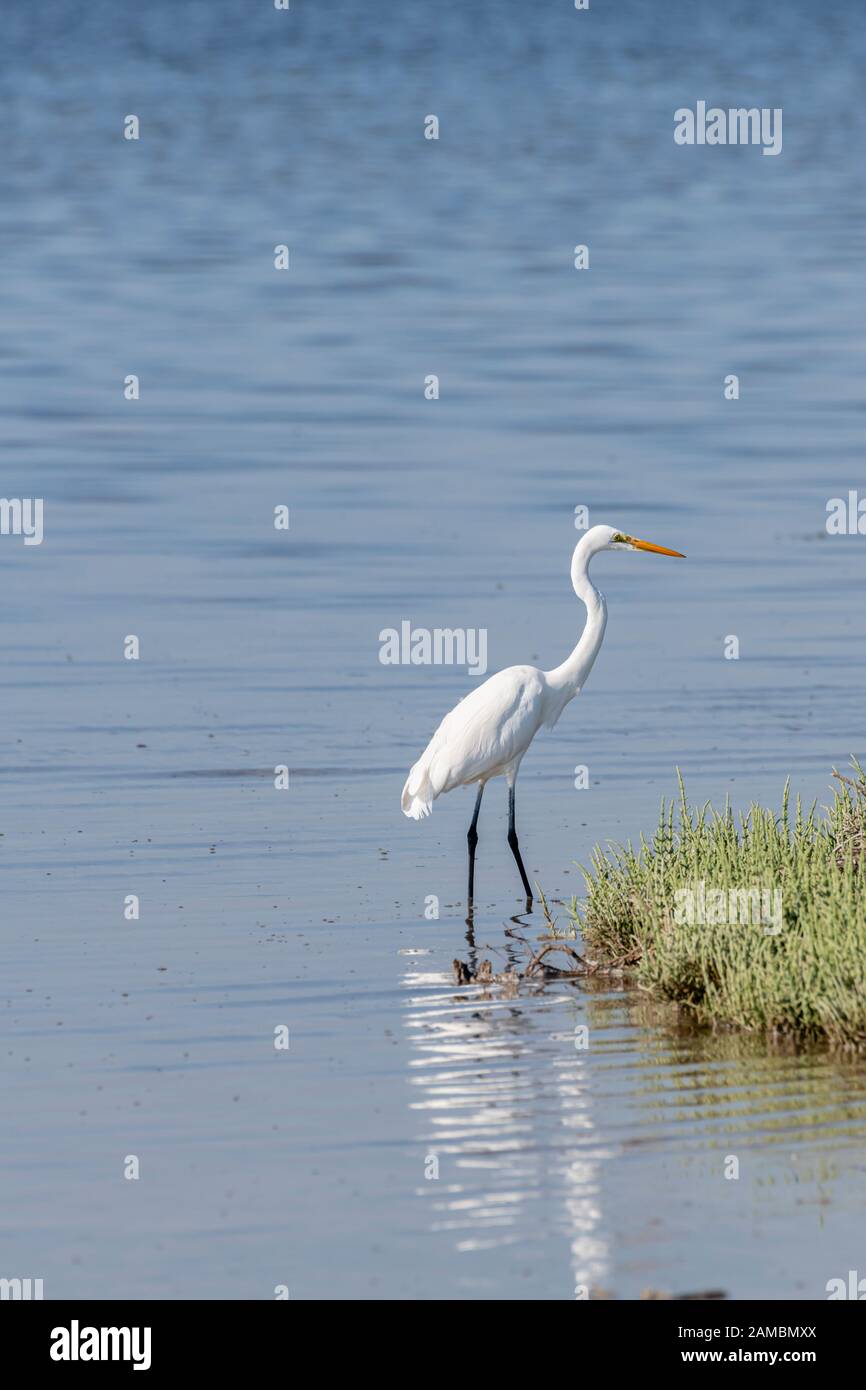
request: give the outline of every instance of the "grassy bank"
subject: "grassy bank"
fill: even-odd
[[[590,869],[584,870],[589,896],[581,908],[574,900],[570,909],[587,944],[603,958],[630,958],[641,986],[688,1009],[700,1021],[855,1045],[866,1044],[866,776],[856,763],[852,778],[838,778],[832,804],[820,811],[790,806],[786,787],[779,813],[755,805],[744,815],[689,806],[681,781],[679,798],[663,805],[658,829],[651,840],[595,851]]]

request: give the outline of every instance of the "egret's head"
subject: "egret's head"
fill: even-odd
[[[640,539],[611,527],[599,527],[594,529],[608,533],[607,543],[601,548],[617,550],[634,550],[651,552],[681,558],[686,558],[681,552]]]
[[[592,591],[598,598],[598,592],[588,580],[588,568],[594,556],[605,550],[642,550],[685,559],[681,552],[639,539],[611,526],[597,525],[587,530],[574,549],[571,567],[571,579],[576,594],[584,602],[588,604],[587,592]]]

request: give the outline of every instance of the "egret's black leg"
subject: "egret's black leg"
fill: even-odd
[[[513,784],[509,788],[509,811],[508,842],[516,861],[527,897],[527,911],[531,911],[532,903],[532,893],[520,853],[515,824],[515,788]]]
[[[474,885],[475,853],[478,840],[477,825],[484,787],[484,783],[480,783],[475,804],[473,816],[467,835],[469,859],[468,898],[467,907],[470,918],[473,910]]]

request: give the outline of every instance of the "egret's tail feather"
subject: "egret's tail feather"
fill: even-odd
[[[428,767],[423,758],[412,767],[403,789],[401,799],[401,809],[406,816],[412,819],[419,820],[430,815],[432,810],[432,803],[437,794],[430,780]]]

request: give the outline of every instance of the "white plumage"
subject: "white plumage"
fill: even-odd
[[[441,794],[458,787],[514,771],[542,722],[545,707],[546,673],[532,666],[514,666],[495,674],[465,697],[443,719],[420,758],[412,767],[403,790],[401,805],[405,814],[414,820],[431,814],[433,801]]]

